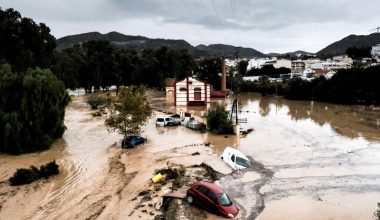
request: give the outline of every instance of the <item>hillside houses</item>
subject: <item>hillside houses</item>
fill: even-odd
[[[297,59],[299,60],[277,59],[276,57],[270,58],[265,58],[245,59],[248,61],[248,65],[247,69],[249,70],[253,68],[260,69],[264,67],[270,65],[277,69],[282,67],[290,69],[290,72],[282,74],[283,76],[287,75],[286,79],[287,78],[300,77],[306,79],[311,79],[322,75],[329,78],[333,75],[340,69],[347,69],[352,68],[354,62],[351,58],[346,55],[336,56],[330,59],[324,60],[316,58],[312,58],[305,60]],[[231,67],[235,67],[240,60],[226,60],[226,65]],[[257,77],[246,76],[244,79],[245,80],[255,81]],[[379,47],[380,50],[380,44]]]
[[[371,50],[371,54],[373,59],[374,59],[378,62],[380,62],[380,44],[376,44],[378,45],[373,46]]]

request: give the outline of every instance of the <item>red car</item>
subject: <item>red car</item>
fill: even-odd
[[[239,209],[233,203],[229,198],[227,194],[220,188],[216,185],[212,183],[203,181],[199,181],[191,185],[190,189],[187,190],[187,195],[186,200],[191,204],[196,203],[201,206],[205,209],[216,214],[224,216],[228,218],[233,218],[239,213]]]

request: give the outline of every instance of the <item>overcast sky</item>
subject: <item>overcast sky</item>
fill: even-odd
[[[129,35],[139,35],[156,38],[184,39],[193,45],[221,43],[253,48],[265,53],[272,52],[288,52],[301,49],[311,52],[316,52],[331,43],[351,34],[366,35],[371,33],[369,30],[380,26],[380,0],[239,0],[1,0],[0,8],[4,9],[12,7],[20,12],[23,17],[29,17],[38,22],[42,22],[49,26],[53,35],[58,38],[68,35],[94,31],[105,33],[115,31]]]

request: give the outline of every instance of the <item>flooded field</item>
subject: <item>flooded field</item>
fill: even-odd
[[[144,208],[139,208],[142,203],[138,194],[152,186],[150,179],[156,169],[175,164],[189,166],[205,162],[224,175],[217,183],[223,187],[239,206],[241,213],[237,219],[333,219],[337,220],[358,219],[371,219],[380,199],[380,108],[357,106],[347,106],[313,102],[284,100],[278,97],[264,97],[254,94],[245,94],[240,96],[240,117],[247,117],[247,123],[241,124],[242,129],[253,128],[253,132],[239,138],[235,136],[217,136],[209,133],[201,134],[181,126],[160,128],[154,125],[155,117],[164,113],[157,111],[144,128],[142,135],[148,138],[148,144],[134,149],[120,149],[121,136],[116,133],[109,133],[104,125],[105,115],[100,117],[92,117],[92,111],[84,102],[83,97],[74,97],[66,112],[65,123],[67,129],[62,139],[56,141],[49,151],[18,156],[0,155],[0,219],[154,219],[159,213],[154,206],[159,203],[159,195],[168,189],[163,188],[155,194]],[[47,181],[36,182],[26,186],[10,187],[7,180],[17,168],[26,167],[32,165],[39,166],[54,159],[60,166],[61,174]],[[235,147],[251,158],[254,166],[250,169],[243,172],[234,172],[220,160],[220,156],[226,146]],[[201,117],[207,110],[202,107],[186,108],[173,106],[172,99],[155,94],[151,102],[154,107],[171,112],[187,111]],[[211,106],[219,103],[231,107],[232,99],[212,101]],[[216,216],[207,214],[207,219],[220,219]],[[205,142],[210,142],[211,146],[204,146]],[[191,155],[198,152],[197,156]]]

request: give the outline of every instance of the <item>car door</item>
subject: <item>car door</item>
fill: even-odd
[[[215,205],[213,201],[208,197],[208,194],[209,190],[205,187],[201,185],[200,185],[196,188],[198,192],[198,196],[197,196],[200,203],[205,209],[209,210],[213,210]]]
[[[207,196],[209,199],[211,203],[210,206],[210,211],[214,212],[218,214],[220,211],[218,204],[218,200],[216,196],[212,191],[208,190],[208,192]]]
[[[170,118],[165,118],[165,125],[171,125]]]

